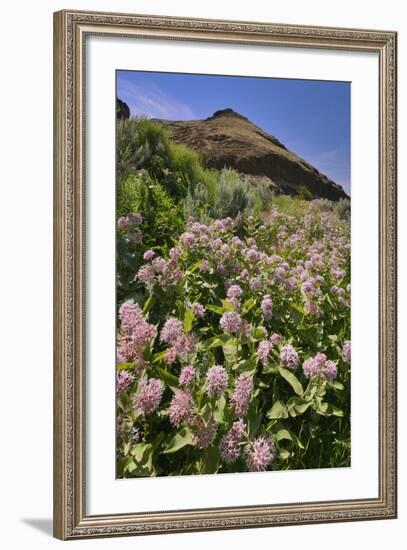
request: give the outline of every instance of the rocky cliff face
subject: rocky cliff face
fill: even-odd
[[[117,97],[116,104],[116,115],[118,119],[128,119],[130,116],[130,110],[128,106],[125,102],[118,98]]]
[[[273,136],[255,125],[242,115],[230,109],[217,111],[210,117],[204,120],[180,121],[157,120],[169,130],[174,140],[198,151],[202,157],[206,166],[221,169],[225,167],[233,168],[239,172],[246,175],[251,182],[256,185],[260,182],[268,184],[278,192],[289,194],[295,194],[300,186],[304,186],[309,189],[314,196],[334,200],[347,197],[343,188],[334,182],[300,157],[288,149]]]

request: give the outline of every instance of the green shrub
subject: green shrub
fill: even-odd
[[[140,229],[142,236],[142,243],[135,243],[128,239],[126,231],[118,230],[117,235],[117,298],[119,302],[126,295],[133,293],[138,288],[134,278],[136,271],[136,266],[140,265],[144,251],[151,248],[161,253],[165,253],[172,246],[174,241],[183,231],[185,227],[185,222],[183,210],[181,204],[177,204],[161,186],[147,175],[141,176],[136,174],[128,176],[126,180],[118,184],[117,193],[117,218],[136,212],[141,214],[143,220]]]
[[[298,188],[297,193],[298,197],[302,199],[303,200],[309,201],[313,199],[313,196],[311,192],[305,185],[302,185]]]
[[[350,199],[346,198],[342,199],[340,199],[335,205],[335,211],[337,215],[340,219],[350,219],[351,211],[351,203]]]

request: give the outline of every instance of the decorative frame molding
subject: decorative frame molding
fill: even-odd
[[[397,513],[397,472],[396,422],[397,402],[396,369],[397,356],[396,267],[396,174],[397,166],[396,143],[396,52],[397,36],[396,32],[231,21],[73,11],[64,10],[54,14],[54,387],[54,535],[60,539],[260,527],[282,525],[395,518]],[[379,55],[379,160],[379,472],[379,498],[264,506],[248,506],[163,512],[90,516],[86,514],[85,473],[85,334],[85,266],[84,117],[83,100],[85,67],[84,54],[86,37],[94,34],[133,37],[287,46],[369,51]]]

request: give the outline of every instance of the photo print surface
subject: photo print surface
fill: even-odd
[[[350,82],[323,81],[129,71],[116,71],[116,335],[116,477],[122,478],[211,474],[350,467],[351,456],[350,395],[351,316],[350,167]]]

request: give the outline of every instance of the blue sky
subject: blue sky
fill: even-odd
[[[339,184],[350,194],[350,83],[342,82],[246,77],[201,75],[151,72],[117,71],[117,96],[128,104],[132,116],[140,115],[171,120],[204,119],[211,115],[217,110],[229,107],[245,116],[255,124],[273,135],[289,148]]]

